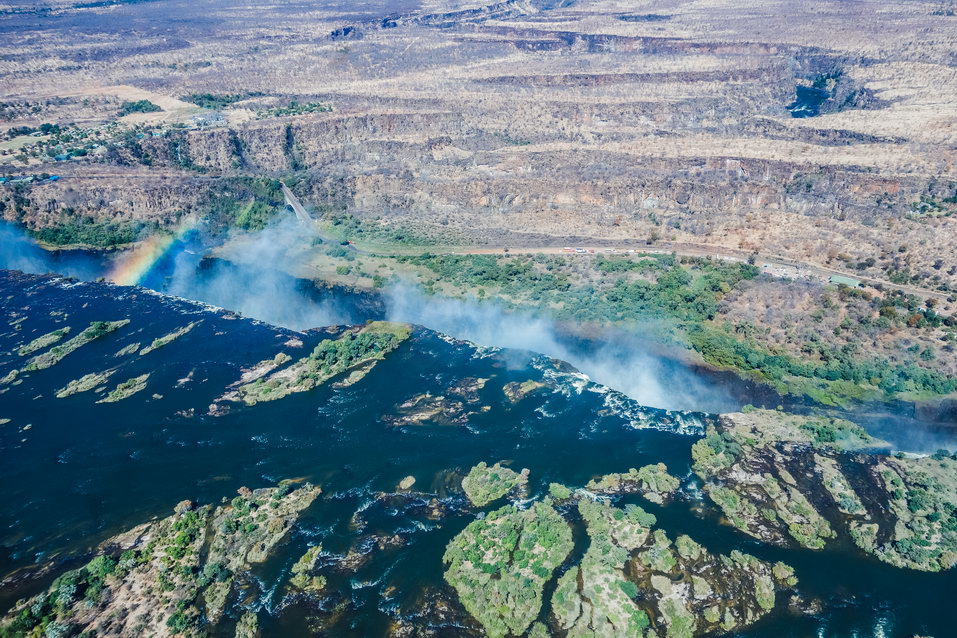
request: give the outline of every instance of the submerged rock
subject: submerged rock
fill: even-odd
[[[546,387],[546,384],[533,380],[529,380],[522,382],[512,382],[508,383],[503,386],[503,391],[507,399],[513,404],[521,401],[531,394]]]
[[[469,403],[475,403],[479,401],[479,393],[485,386],[489,379],[485,378],[468,377],[461,379],[450,387],[448,391],[451,394],[457,395]]]
[[[427,586],[408,606],[401,605],[393,611],[394,618],[386,634],[391,638],[419,638],[455,636],[465,638],[473,637],[478,638],[486,636],[481,626],[441,590]],[[390,602],[399,589],[393,586],[385,591],[384,598]],[[390,604],[387,609],[393,609]]]
[[[393,426],[415,426],[428,424],[449,425],[463,425],[468,422],[468,417],[475,413],[466,411],[464,404],[460,401],[441,396],[435,396],[429,393],[423,393],[415,396],[395,407],[396,414],[385,416],[383,420]]]

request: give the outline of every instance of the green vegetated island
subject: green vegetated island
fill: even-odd
[[[676,508],[681,482],[661,463],[598,476],[579,488],[555,483],[528,500],[530,472],[483,461],[461,476],[461,491],[472,520],[448,542],[440,562],[422,567],[442,572],[454,595],[442,608],[446,619],[462,613],[457,625],[478,627],[488,636],[573,636],[683,638],[744,629],[777,608],[781,591],[800,598],[796,574],[786,561],[770,562],[737,550],[722,554],[686,534],[659,526],[657,517],[639,505],[618,503],[618,496],[637,493],[652,503]],[[885,445],[847,421],[755,410],[725,415],[688,452],[714,508],[699,515],[718,513],[729,525],[768,544],[830,552],[832,539],[848,535],[862,551],[899,568],[931,571],[950,569],[957,560],[957,484],[953,458],[945,455],[910,457],[887,453]],[[46,590],[16,604],[0,622],[0,634],[6,638],[56,633],[119,636],[138,634],[198,636],[235,627],[235,636],[255,636],[262,612],[225,613],[256,586],[248,571],[283,550],[300,516],[322,495],[318,487],[284,482],[278,487],[239,490],[239,496],[215,506],[180,502],[173,515],[143,524],[102,544],[85,566],[59,575]],[[365,534],[343,555],[328,554],[316,539],[289,560],[280,586],[285,595],[335,601],[333,589],[382,551],[403,545],[401,536]],[[432,494],[410,491],[416,480],[407,476],[396,492],[381,493],[354,516],[351,525],[361,531],[367,510],[417,508],[440,525],[452,510]]]
[[[22,382],[22,375],[51,368],[73,352],[128,325],[130,319],[114,321],[94,321],[73,338],[60,343],[72,330],[69,325],[37,337],[19,348],[15,354],[21,357],[33,356],[27,360],[22,368],[12,368],[0,381],[0,386]],[[118,371],[117,366],[105,370],[91,372],[69,382],[55,393],[55,397],[61,399],[90,391],[105,392],[107,381]],[[144,356],[173,342],[193,329],[199,322],[193,322],[155,339],[141,350],[138,343],[127,344],[114,355],[118,358],[137,353]],[[114,403],[128,398],[147,388],[150,372],[129,378],[120,383],[95,402],[99,403]]]
[[[253,566],[265,562],[288,536],[300,514],[321,494],[319,488],[308,485],[293,489],[288,485],[254,490],[240,489],[240,495],[223,505],[197,505],[186,500],[177,506],[173,515],[136,527],[105,542],[97,556],[84,566],[60,575],[44,592],[15,606],[0,624],[0,636],[78,635],[115,636],[153,635],[203,635],[222,621],[229,597]],[[250,636],[256,635],[255,613],[241,621]]]
[[[52,367],[80,348],[129,324],[129,319],[114,321],[93,321],[78,334],[66,341],[59,343],[71,331],[70,327],[66,326],[40,336],[19,348],[15,354],[23,357],[39,352],[27,360],[22,368],[11,368],[0,380],[0,386],[19,383],[18,377],[25,373],[41,371]],[[79,380],[60,391],[66,396],[75,393],[78,387],[90,382],[92,378],[85,378],[85,381]]]
[[[673,536],[656,526],[656,517],[635,505],[620,507],[594,494],[640,493],[654,503],[668,503],[681,484],[662,464],[597,477],[579,490],[552,483],[547,494],[525,509],[508,504],[469,524],[450,544],[445,552],[446,576],[468,611],[479,620],[488,635],[649,636],[681,637],[744,628],[774,608],[776,592],[797,585],[793,570],[784,563],[769,563],[738,551],[719,556],[686,535]],[[957,459],[943,454],[923,457],[888,454],[886,445],[847,421],[752,410],[723,416],[693,448],[693,470],[705,483],[705,492],[730,525],[769,544],[824,550],[839,536],[851,537],[860,550],[898,567],[934,572],[957,564]],[[471,470],[463,485],[473,504],[490,504],[512,491],[520,475],[501,466],[482,463]],[[573,547],[571,526],[583,520],[589,543],[584,555],[568,564]],[[549,599],[545,595],[547,582],[556,584]]]
[[[489,636],[526,635],[611,636],[690,636],[711,631],[730,631],[752,623],[775,607],[775,592],[796,585],[792,569],[783,563],[771,564],[737,551],[725,556],[713,554],[686,535],[671,536],[656,527],[656,517],[635,504],[618,508],[606,499],[595,499],[592,488],[621,494],[646,487],[652,501],[661,502],[674,493],[680,483],[660,464],[594,479],[583,490],[552,483],[547,494],[524,510],[509,504],[469,524],[448,546],[445,553],[446,580],[455,588],[464,607],[480,622]],[[481,493],[505,495],[520,475],[483,463],[472,469],[463,485],[470,499],[483,482]],[[572,526],[582,524],[589,544],[581,557],[568,562],[574,548]],[[551,595],[546,599],[546,583],[556,583]],[[541,622],[543,609],[548,623]]]
[[[350,382],[356,382],[364,376],[376,362],[382,359],[411,335],[411,325],[386,322],[370,322],[364,326],[346,329],[338,338],[322,340],[309,355],[298,360],[279,370],[273,369],[288,362],[292,358],[285,357],[265,362],[262,375],[257,379],[240,384],[234,396],[248,405],[280,399],[293,393],[308,391],[336,376],[348,371],[357,372],[350,377]]]

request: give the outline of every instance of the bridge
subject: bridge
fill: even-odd
[[[315,221],[303,206],[295,195],[287,186],[284,182],[280,182],[286,205],[290,207],[295,213],[300,222],[312,225]]]

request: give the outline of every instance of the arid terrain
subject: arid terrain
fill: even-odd
[[[848,263],[866,273],[920,280],[932,288],[957,282],[955,264],[934,265],[953,254],[957,135],[957,21],[952,6],[938,2],[773,2],[757,8],[722,2],[625,3],[608,1],[404,2],[274,4],[159,0],[133,3],[7,3],[2,19],[3,127],[75,124],[76,130],[96,129],[104,140],[86,156],[53,163],[43,142],[8,140],[4,172],[12,176],[44,172],[61,176],[56,183],[36,184],[14,199],[7,190],[5,215],[42,228],[88,214],[96,220],[148,220],[169,227],[184,212],[201,212],[221,176],[300,176],[297,192],[313,205],[455,228],[475,242],[561,242],[569,235],[600,238],[669,238],[777,253],[820,263]],[[796,86],[818,86],[827,95],[816,117],[791,117]],[[123,104],[147,99],[162,110],[117,116]],[[62,156],[77,142],[64,140],[49,152]]]

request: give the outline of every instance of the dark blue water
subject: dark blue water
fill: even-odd
[[[791,113],[792,117],[797,118],[815,117],[819,115],[822,104],[830,97],[830,93],[823,89],[811,86],[796,85],[796,99],[786,107]]]
[[[68,324],[77,332],[91,320],[132,319],[131,324],[78,350],[50,369],[32,373],[0,395],[0,417],[13,420],[0,428],[0,485],[5,497],[0,513],[0,574],[87,551],[106,538],[155,516],[167,515],[182,498],[213,503],[241,486],[264,487],[284,478],[306,477],[325,490],[281,555],[256,572],[260,593],[246,604],[272,613],[265,620],[266,635],[306,635],[324,626],[331,635],[380,635],[395,617],[417,615],[430,595],[456,602],[442,582],[441,555],[448,540],[475,517],[448,486],[449,471],[464,471],[480,461],[508,460],[532,470],[532,493],[542,493],[551,480],[579,487],[596,475],[663,460],[678,477],[687,475],[694,432],[712,417],[652,410],[556,367],[534,353],[486,350],[421,329],[357,385],[337,389],[329,385],[278,401],[233,409],[224,416],[207,416],[207,407],[245,367],[280,352],[306,353],[325,333],[300,334],[141,289],[91,283],[75,283],[3,271],[0,276],[3,321],[0,342],[0,376],[24,363],[13,351],[38,335]],[[741,636],[873,636],[948,635],[952,616],[949,605],[957,584],[954,574],[924,574],[896,569],[848,548],[820,553],[771,549],[692,511],[703,504],[690,497],[663,508],[645,504],[669,533],[687,533],[717,552],[738,548],[764,558],[785,560],[796,567],[802,596],[824,603],[816,616],[793,615],[782,598],[777,612]],[[370,562],[353,574],[329,572],[330,598],[345,611],[334,617],[307,602],[284,599],[277,585],[307,545],[321,541],[326,550],[339,555],[361,546],[368,534],[400,534],[407,542],[400,548],[374,551]],[[398,404],[424,391],[439,395],[465,377],[489,378],[479,397],[490,410],[470,416],[466,426],[430,425],[397,428],[386,423]],[[96,404],[92,392],[57,400],[52,394],[71,379],[112,366],[119,367],[110,384],[150,371],[148,389],[116,404]],[[414,503],[375,503],[377,493],[392,491],[402,476],[415,475],[422,499],[440,498],[451,513],[442,521],[430,521]],[[180,339],[147,355],[117,359],[113,354],[131,342],[144,343],[197,319],[202,323]],[[514,405],[503,398],[504,383],[529,379],[547,380],[551,388]],[[8,583],[0,593],[3,608],[43,583]],[[305,343],[299,350],[284,344],[295,335]]]

